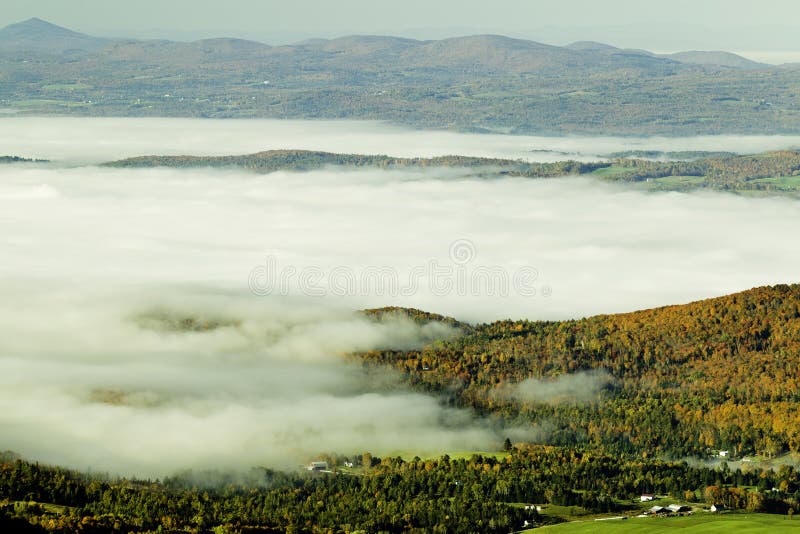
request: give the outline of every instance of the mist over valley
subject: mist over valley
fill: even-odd
[[[772,534],[793,531],[800,508],[800,242],[800,73],[790,39],[796,7],[785,1],[681,4],[538,2],[342,2],[191,4],[187,1],[65,5],[41,0],[13,1],[0,12],[0,532],[403,534],[439,533],[737,531]]]
[[[190,467],[296,466],[318,451],[430,452],[497,447],[503,433],[541,435],[537,428],[503,430],[463,409],[444,408],[433,397],[408,390],[392,372],[365,373],[341,355],[375,349],[405,349],[454,335],[452,328],[435,322],[423,326],[404,320],[378,324],[352,314],[359,309],[389,306],[420,308],[475,323],[505,319],[563,319],[691,301],[763,285],[793,281],[800,251],[794,244],[798,201],[781,198],[750,198],[718,193],[650,193],[584,179],[478,178],[459,168],[389,170],[336,168],[257,175],[238,169],[116,169],[76,163],[157,150],[167,153],[244,150],[256,143],[369,152],[379,148],[410,156],[448,153],[458,145],[487,156],[530,155],[529,147],[569,148],[587,156],[628,146],[668,149],[693,147],[736,150],[787,146],[794,139],[623,140],[494,138],[495,145],[482,144],[487,137],[378,129],[374,124],[216,123],[176,120],[30,119],[30,138],[13,135],[28,119],[12,119],[0,133],[14,152],[53,160],[46,164],[13,164],[0,167],[0,199],[4,232],[2,362],[5,446],[62,465],[155,476]],[[543,401],[571,396],[568,383],[529,381],[507,396]],[[534,270],[526,293],[510,285],[505,290],[474,274],[486,266],[510,275],[525,266]],[[433,262],[451,270],[450,290],[423,276],[414,287],[412,272]],[[265,293],[253,293],[252,272],[272,259],[273,277]],[[375,267],[390,270],[399,288],[362,275]],[[345,266],[356,283],[345,292],[337,291],[335,273]],[[300,284],[303,269],[321,273],[312,286]],[[465,259],[450,247],[461,238],[469,248]],[[602,385],[610,380],[602,373],[586,380]],[[284,288],[277,283],[280,273],[293,272]],[[194,144],[199,132],[209,132],[204,145]],[[457,276],[478,280],[459,288]],[[581,385],[584,398],[595,397]]]

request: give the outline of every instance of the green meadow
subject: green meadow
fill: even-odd
[[[767,533],[800,532],[800,517],[789,520],[787,516],[764,514],[714,514],[700,512],[690,516],[658,518],[654,517],[599,521],[595,520],[569,522],[526,531],[559,534],[576,534],[600,532],[607,534],[653,534],[679,532],[704,533],[719,533],[756,534]]]

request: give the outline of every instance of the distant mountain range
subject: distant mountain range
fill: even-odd
[[[642,50],[620,49],[607,44],[584,41],[562,47],[495,35],[481,35],[451,38],[435,41],[424,41],[388,36],[348,36],[335,39],[313,39],[292,45],[272,46],[260,42],[228,38],[207,39],[191,42],[99,38],[76,32],[53,24],[37,17],[0,29],[0,52],[36,52],[51,55],[78,55],[91,52],[115,52],[118,57],[128,53],[134,57],[142,51],[160,50],[195,55],[199,51],[205,54],[224,57],[234,55],[242,58],[316,52],[330,61],[337,56],[347,56],[348,60],[360,57],[373,61],[379,59],[432,67],[475,66],[491,69],[524,72],[548,67],[554,62],[568,62],[572,66],[596,67],[600,65],[635,66],[642,67],[646,65],[662,66],[665,59],[681,63],[741,68],[770,68],[769,65],[754,62],[728,52],[708,52],[692,51],[666,55],[660,55]]]
[[[380,36],[350,36],[333,39],[316,39],[279,47],[240,39],[218,38],[190,42],[99,38],[78,33],[35,18],[0,29],[0,106],[21,112],[101,115],[384,119],[419,127],[521,133],[656,133],[783,132],[799,130],[794,88],[800,80],[800,70],[795,66],[778,67],[755,62],[728,52],[691,51],[662,55],[586,41],[562,47],[495,35],[479,35],[429,41]],[[791,109],[791,116],[775,114]]]

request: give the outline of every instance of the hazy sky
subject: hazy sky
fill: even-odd
[[[601,40],[622,46],[636,46],[659,50],[702,48],[723,48],[735,50],[800,50],[797,33],[800,8],[794,0],[680,0],[649,2],[634,0],[497,0],[490,2],[483,0],[408,0],[402,1],[350,0],[326,1],[229,0],[225,2],[198,2],[190,0],[142,0],[135,2],[100,0],[6,0],[0,15],[0,26],[35,16],[82,31],[99,34],[186,39],[213,36],[237,36],[278,43],[315,36],[330,37],[352,33],[390,34],[429,38],[475,33],[500,33],[560,44],[581,39]]]

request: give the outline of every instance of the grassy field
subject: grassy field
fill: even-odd
[[[45,512],[55,515],[62,515],[75,510],[75,508],[56,504],[31,501],[12,501],[11,503],[16,511],[20,511],[32,507],[39,507]]]
[[[87,90],[92,89],[92,86],[78,82],[76,83],[62,83],[42,85],[41,89],[46,92],[59,91],[64,91]]]
[[[780,177],[764,178],[761,179],[753,180],[753,183],[769,184],[779,189],[794,191],[800,189],[800,176],[784,176]]]
[[[598,177],[612,177],[630,170],[630,169],[614,165],[608,167],[604,167],[594,170],[591,174]]]
[[[702,176],[665,176],[667,177],[644,179],[640,180],[634,183],[650,189],[658,190],[660,189],[671,190],[690,189],[702,184],[706,181],[706,177]],[[608,179],[613,179],[619,175],[632,170],[628,168],[612,165],[613,166],[600,168],[590,173],[593,176]]]
[[[662,518],[633,518],[626,520],[592,521],[578,521],[534,529],[524,532],[538,532],[558,534],[576,534],[600,532],[607,534],[619,533],[623,534],[675,532],[710,533],[724,533],[733,532],[745,534],[800,532],[800,517],[790,521],[786,516],[763,514],[728,514],[718,515],[700,512],[691,516]]]

